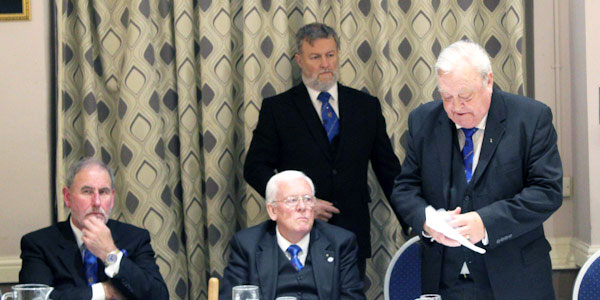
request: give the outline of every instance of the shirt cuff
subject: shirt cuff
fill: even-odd
[[[123,252],[121,251],[120,250],[117,254],[117,260],[114,264],[108,265],[110,266],[105,267],[105,273],[109,278],[113,278],[119,273],[120,263],[123,256]]]
[[[105,298],[105,294],[104,289],[101,282],[100,282],[92,285],[92,296],[91,300],[104,300]]]
[[[482,243],[485,247],[486,246],[489,244],[489,239],[488,234],[486,229],[485,231],[485,235],[483,239],[482,238]]]

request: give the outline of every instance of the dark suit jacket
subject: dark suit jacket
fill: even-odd
[[[364,299],[363,286],[356,263],[357,259],[357,246],[355,236],[350,232],[343,229],[315,219],[311,233],[308,252],[311,256],[314,276],[320,300],[331,299]],[[278,247],[275,229],[275,221],[266,221],[258,225],[238,232],[231,240],[231,254],[221,282],[220,299],[231,299],[231,290],[234,285],[249,284],[260,286],[261,299],[275,299],[278,273],[278,251],[282,250]],[[333,261],[328,261],[328,257],[333,257]]]
[[[337,153],[332,152],[324,129],[303,83],[283,93],[263,100],[258,122],[246,159],[244,169],[244,177],[249,184],[264,197],[267,182],[277,171],[296,170],[304,172],[314,183],[317,197],[332,202],[342,212],[329,220],[332,224],[340,226],[355,233],[358,241],[360,257],[370,257],[370,219],[368,205],[370,199],[367,181],[369,160],[385,194],[389,198],[393,185],[393,180],[400,172],[400,164],[392,149],[379,102],[376,98],[351,88],[338,84],[340,124],[339,141]]]
[[[19,283],[41,283],[55,287],[50,296],[53,299],[71,299],[75,300],[92,299],[92,289],[87,284],[81,254],[71,227],[68,220],[25,235],[21,241],[21,251],[22,267],[19,274]],[[148,231],[119,221],[109,220],[107,225],[111,232],[116,246],[127,251],[127,256],[121,259],[119,273],[111,281],[118,290],[129,299],[169,299],[167,288],[162,278],[154,257],[154,252],[150,244],[150,237]],[[99,281],[105,281],[109,279],[104,272],[104,264],[99,260],[98,273]]]
[[[562,204],[562,168],[556,142],[558,137],[552,124],[552,115],[549,107],[532,99],[494,90],[488,115],[479,161],[472,179],[474,209],[481,217],[490,239],[484,259],[495,299],[554,299],[551,277],[550,246],[545,238],[542,223]],[[402,172],[396,181],[391,201],[405,219],[417,232],[421,232],[425,219],[424,209],[428,204],[436,208],[454,209],[448,205],[450,196],[451,154],[454,143],[452,131],[457,129],[445,112],[441,101],[434,101],[421,106],[410,114],[408,146]],[[422,265],[422,279],[424,292],[438,291],[444,247],[425,238]]]

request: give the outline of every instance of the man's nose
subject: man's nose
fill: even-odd
[[[101,202],[100,200],[100,196],[98,190],[97,192],[96,190],[92,196],[92,205],[95,206],[100,206]]]

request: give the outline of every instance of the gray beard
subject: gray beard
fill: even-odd
[[[339,74],[337,70],[333,72],[333,79],[327,82],[322,82],[318,80],[318,75],[313,78],[308,78],[303,75],[302,74],[302,79],[304,83],[304,84],[313,89],[319,91],[328,91],[333,85],[337,83],[339,76]]]

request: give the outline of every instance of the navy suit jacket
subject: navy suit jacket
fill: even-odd
[[[351,232],[316,219],[310,235],[309,250],[312,261],[314,279],[317,284],[318,295],[320,300],[331,299],[364,299],[363,286],[356,263],[357,259],[357,248],[355,236]],[[220,299],[231,299],[232,286],[250,284],[259,286],[261,294],[261,299],[275,299],[278,274],[278,251],[282,251],[278,245],[275,231],[276,224],[272,221],[266,221],[258,225],[241,231],[235,234],[231,240],[231,254],[221,282]]]
[[[480,215],[488,234],[489,240],[484,258],[495,299],[554,299],[551,275],[550,246],[544,235],[542,223],[562,204],[562,168],[556,142],[557,136],[553,126],[551,110],[546,105],[529,98],[494,90],[488,115],[479,161],[471,181],[474,210]],[[391,201],[405,219],[417,232],[421,232],[425,221],[424,207],[431,204],[434,208],[455,209],[450,207],[451,161],[452,148],[458,143],[452,138],[456,128],[443,109],[442,101],[434,101],[425,104],[414,110],[409,117],[408,145],[401,175],[396,180]],[[424,239],[422,259],[422,283],[424,292],[436,292],[439,286],[444,247],[440,244]]]
[[[370,233],[370,218],[368,204],[370,198],[367,180],[369,160],[385,195],[389,199],[395,178],[400,172],[400,164],[392,148],[379,102],[376,98],[351,88],[338,84],[340,124],[339,140],[337,152],[332,152],[326,133],[309,96],[306,86],[302,83],[283,93],[263,100],[258,122],[249,148],[244,167],[244,178],[252,187],[264,197],[267,182],[277,171],[292,170],[302,171],[314,182],[316,197],[333,203],[342,212],[334,217],[328,222],[351,231],[357,236],[360,257],[371,257]],[[408,227],[399,219],[404,229]]]
[[[40,283],[55,287],[49,298],[56,299],[70,299],[74,300],[91,299],[93,290],[87,284],[81,255],[69,220],[50,226],[25,235],[21,241],[21,251],[22,267],[19,274],[19,283]],[[119,273],[111,279],[106,276],[103,263],[98,260],[98,278],[100,282],[110,279],[113,285],[128,299],[169,299],[168,291],[155,260],[148,231],[128,224],[113,220],[108,220],[107,225],[110,230],[117,248],[127,250],[127,256],[123,256],[120,263]]]

